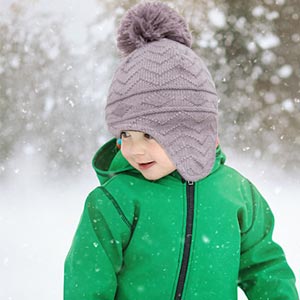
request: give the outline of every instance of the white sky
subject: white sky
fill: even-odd
[[[64,26],[63,30],[70,41],[76,44],[82,44],[85,40],[86,34],[86,30],[85,25],[92,21],[96,15],[100,13],[101,9],[100,5],[101,1],[93,0],[24,0],[0,0],[0,10],[2,13],[8,10],[10,6],[14,3],[26,3],[26,7],[28,7],[28,11],[31,15],[38,11],[50,13],[54,16],[63,16],[64,22]]]

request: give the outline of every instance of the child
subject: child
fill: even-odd
[[[282,248],[272,241],[273,217],[268,205],[253,184],[234,170],[224,165],[225,157],[217,142],[217,94],[212,78],[202,60],[191,50],[191,35],[183,18],[166,5],[158,2],[138,4],[128,11],[121,23],[118,34],[118,47],[126,55],[115,74],[110,88],[106,109],[106,119],[109,130],[119,140],[112,139],[97,152],[93,160],[93,165],[101,184],[89,194],[73,243],[65,262],[64,300],[116,299],[125,300],[162,300],[171,299],[232,300],[237,299],[237,286],[241,287],[249,299],[258,300],[277,299],[298,300],[294,276],[287,263]]]

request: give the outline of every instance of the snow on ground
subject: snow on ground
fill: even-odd
[[[94,185],[93,178],[87,181],[86,174],[73,180],[65,180],[63,176],[58,174],[57,182],[51,183],[39,172],[26,171],[29,165],[20,167],[18,172],[13,179],[1,186],[0,191],[1,198],[0,203],[0,278],[1,285],[0,294],[0,300],[41,299],[45,300],[62,299],[63,269],[63,262],[79,219],[84,199],[89,189]]]
[[[69,178],[62,174],[57,174],[57,179],[53,182],[48,182],[47,176],[39,168],[39,162],[34,160],[27,160],[23,157],[14,162],[17,166],[15,173],[11,179],[0,183],[0,280],[1,284],[0,293],[0,300],[45,300],[62,299],[63,283],[63,262],[68,250],[81,213],[86,196],[98,183],[92,168],[84,170],[81,176]],[[300,253],[300,237],[298,233],[299,201],[299,179],[291,177],[281,173],[276,174],[272,169],[255,166],[251,160],[241,162],[236,159],[230,163],[237,168],[256,184],[271,206],[276,219],[275,238],[284,248],[287,258],[297,277],[299,287]],[[240,300],[246,299],[242,294],[238,296]]]

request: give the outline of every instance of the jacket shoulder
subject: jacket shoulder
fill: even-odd
[[[93,220],[102,220],[111,228],[117,228],[123,231],[131,231],[133,223],[134,217],[131,213],[131,211],[129,206],[125,208],[120,205],[118,199],[114,197],[107,187],[104,185],[95,188],[89,193],[85,203],[85,209],[88,213],[92,222],[96,222]]]
[[[250,179],[247,178],[238,171],[235,169],[227,165],[222,165],[216,172],[211,175],[209,179],[210,184],[217,186],[221,189],[226,186],[229,187],[225,190],[230,193],[241,189],[241,187],[244,191],[244,193],[249,194],[245,191],[252,189],[250,188],[254,185],[248,180]]]

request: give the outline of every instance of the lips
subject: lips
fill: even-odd
[[[143,163],[138,163],[140,169],[143,170],[149,169],[151,167],[155,164],[155,161],[151,161],[153,162]]]

